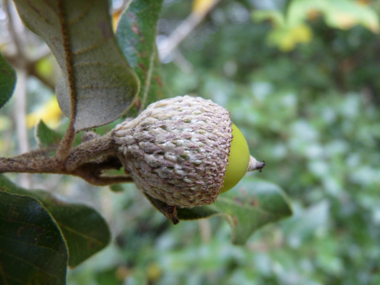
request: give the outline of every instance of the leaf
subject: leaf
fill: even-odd
[[[326,21],[327,24],[332,27],[337,27],[341,29],[349,29],[357,25],[362,25],[374,33],[380,33],[379,18],[377,13],[374,9],[369,6],[363,6],[356,2],[352,2],[340,0],[335,3],[330,3],[326,4],[326,8],[324,12]]]
[[[262,180],[245,178],[244,181],[240,182],[236,188],[219,196],[217,200],[214,204],[207,206],[196,207],[189,209],[178,209],[178,218],[181,220],[190,220],[210,217],[220,215],[228,221],[232,229],[232,241],[234,244],[243,245],[253,233],[266,224],[276,222],[291,215],[292,211],[288,199],[282,190],[277,185]]]
[[[22,19],[29,28],[44,39],[57,59],[61,72],[56,88],[58,101],[61,108],[65,115],[70,116],[71,108],[70,91],[75,93],[77,112],[75,122],[76,131],[92,128],[112,122],[126,112],[134,101],[139,89],[138,79],[123,55],[117,43],[112,30],[108,1],[104,0],[85,1],[67,0],[38,0],[34,1],[16,0],[15,4]],[[63,31],[67,31],[67,35]]]
[[[43,149],[44,148],[51,148],[56,149],[59,144],[62,138],[62,136],[53,130],[48,127],[42,120],[40,120],[36,127],[35,134],[38,144],[39,148]]]
[[[78,265],[82,262],[108,245],[110,238],[110,233],[107,225],[103,218],[93,209],[83,204],[72,204],[64,202],[56,198],[48,192],[39,190],[35,191],[31,191],[20,188],[15,185],[0,174],[0,190],[21,195],[32,196],[40,201],[46,208],[54,218],[66,241],[69,253],[69,266],[74,267]]]
[[[12,67],[8,64],[2,56],[0,53],[0,107],[1,109],[10,98],[12,96],[16,81],[16,74]]]
[[[149,93],[144,107],[146,108],[148,105],[157,101],[165,98],[168,96],[168,92],[167,87],[165,89],[165,83],[162,76],[161,72],[160,61],[157,48],[156,49],[156,50],[154,62],[154,66],[150,85]]]
[[[69,266],[74,267],[90,257],[104,248],[109,244],[111,236],[109,229],[105,221],[94,209],[82,204],[71,204],[63,202],[59,200],[47,192],[43,191],[37,191],[36,195],[50,212],[54,217],[66,240],[69,251]]]
[[[280,50],[285,52],[293,50],[298,43],[309,43],[312,39],[312,31],[307,25],[301,24],[299,25],[286,28],[279,29],[274,29],[267,35],[267,40],[270,45],[278,46]]]
[[[128,113],[129,116],[135,116],[142,110],[151,103],[163,98],[163,92],[161,76],[159,68],[159,63],[156,46],[156,29],[160,11],[161,10],[162,0],[137,0],[132,2],[127,10],[123,14],[120,19],[119,24],[117,28],[116,35],[122,50],[124,54],[131,66],[135,71],[141,82],[141,90],[137,100],[133,108]]]
[[[379,18],[374,9],[369,6],[364,6],[357,2],[352,1],[340,0],[331,1],[327,0],[313,1],[315,0],[286,0],[283,7],[282,11],[272,10],[255,10],[252,15],[253,19],[258,22],[269,20],[273,23],[274,28],[269,33],[267,39],[269,44],[279,47],[283,51],[288,51],[293,50],[298,43],[308,43],[312,38],[312,33],[311,29],[306,22],[308,20],[313,20],[323,14],[326,23],[328,26],[341,29],[349,29],[357,25],[362,25],[375,33],[380,33]]]
[[[285,18],[284,13],[283,15],[280,11],[274,10],[255,10],[252,14],[252,18],[255,22],[259,23],[264,21],[266,20],[270,20],[275,28],[281,28],[286,25]]]
[[[124,190],[124,189],[121,184],[113,184],[109,186],[110,190],[114,192],[123,192]]]
[[[34,198],[5,192],[0,181],[0,210],[1,214],[0,223],[0,276],[1,284],[65,284],[68,255],[65,242],[54,220],[48,212],[40,202]]]
[[[288,18],[289,8],[291,6],[291,2],[294,0],[285,0],[282,5],[282,9],[281,9],[284,16],[285,21]]]
[[[289,6],[288,13],[288,24],[297,25],[304,22],[310,13],[314,13],[317,11],[323,14],[325,20],[328,26],[341,29],[349,29],[356,25],[362,25],[375,33],[380,33],[379,18],[375,10],[371,6],[362,5],[357,1],[337,0],[333,1],[325,0],[316,1],[312,0],[293,0]]]

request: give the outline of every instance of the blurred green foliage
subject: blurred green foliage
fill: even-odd
[[[163,216],[155,211],[133,185],[123,185],[125,191],[116,193],[104,189],[96,190],[77,180],[62,180],[63,193],[88,200],[99,208],[111,225],[115,241],[108,248],[77,268],[69,271],[68,284],[282,284],[380,284],[380,123],[379,36],[363,26],[355,25],[346,29],[340,29],[326,21],[322,12],[315,17],[305,17],[304,23],[312,33],[308,41],[296,44],[286,52],[268,42],[268,36],[275,28],[270,20],[255,22],[252,18],[260,1],[237,0],[221,2],[180,46],[177,53],[162,60],[166,63],[162,67],[167,85],[172,92],[167,96],[191,94],[211,99],[229,109],[234,122],[246,136],[252,156],[267,162],[265,171],[250,175],[276,183],[284,189],[291,198],[294,211],[293,217],[276,224],[267,226],[250,238],[245,246],[235,246],[230,243],[231,231],[227,223],[219,217],[201,221],[183,222],[176,226],[170,225]],[[158,44],[164,43],[170,33],[191,11],[191,1],[164,1],[164,10],[159,25]],[[14,149],[14,142],[9,142],[12,123],[0,124],[1,145],[8,150]],[[37,82],[30,81],[31,108],[36,108],[44,94]],[[367,7],[379,15],[380,1],[351,1]],[[270,1],[274,6],[282,1]]]
[[[207,22],[182,44],[181,53],[194,66],[191,75],[178,71],[178,65],[170,64],[165,66],[168,82],[175,94],[194,93],[211,99],[225,106],[231,111],[232,119],[247,137],[251,152],[257,159],[266,159],[267,167],[260,177],[274,182],[281,186],[291,197],[295,212],[294,216],[255,235],[247,246],[251,251],[233,248],[242,253],[244,262],[235,256],[231,258],[239,266],[230,268],[220,260],[215,279],[208,280],[206,275],[198,282],[186,284],[378,284],[380,280],[380,210],[380,159],[379,88],[377,76],[379,69],[378,49],[380,42],[378,35],[361,26],[356,26],[346,30],[341,30],[327,25],[322,15],[306,22],[313,32],[313,36],[308,43],[297,45],[292,51],[285,53],[267,43],[267,37],[273,30],[272,22],[254,23],[248,15],[250,10],[243,1],[229,3],[223,3],[211,13]],[[378,13],[378,2],[366,8]],[[279,240],[275,247],[271,241],[271,237]],[[216,254],[228,246],[223,246],[211,254]]]

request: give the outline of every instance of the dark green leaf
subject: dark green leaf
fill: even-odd
[[[51,148],[55,149],[58,145],[62,138],[62,136],[53,130],[48,127],[42,120],[40,120],[36,127],[35,135],[38,143],[39,148]]]
[[[110,242],[110,233],[107,225],[103,218],[93,209],[82,204],[71,204],[59,200],[49,193],[45,191],[28,191],[18,187],[4,177],[0,175],[0,189],[7,192],[31,196],[38,199],[46,208],[54,218],[62,233],[66,241],[69,252],[69,266],[74,267],[104,248]]]
[[[61,72],[56,88],[59,105],[64,113],[69,117],[71,108],[70,90],[68,78],[70,74],[68,67],[72,67],[73,71],[77,113],[75,123],[76,131],[95,127],[112,122],[126,112],[134,101],[139,89],[138,79],[120,50],[113,33],[110,19],[108,0],[82,1],[70,0],[66,1],[50,0],[38,0],[34,1],[16,0],[15,2],[20,15],[23,20],[30,29],[43,38],[51,49],[59,64]],[[70,47],[71,59],[68,55],[64,48],[66,42]],[[61,25],[67,30],[68,37],[63,36]]]
[[[234,244],[244,244],[253,233],[261,227],[269,223],[276,222],[293,214],[287,198],[283,191],[277,185],[257,179],[250,179],[246,178],[234,189],[226,193],[220,195],[214,204],[207,206],[195,207],[191,209],[178,209],[178,218],[181,220],[190,220],[210,217],[219,215],[226,219],[230,224],[233,232],[232,240]]]
[[[95,279],[96,279],[98,285],[112,285],[121,284],[120,278],[118,276],[117,268],[110,268],[96,273],[95,275]]]
[[[54,217],[66,240],[69,251],[69,266],[74,267],[78,265],[89,257],[103,249],[109,244],[111,235],[108,227],[105,221],[94,209],[82,204],[71,204],[60,201],[47,192],[39,191],[35,194],[44,204]]]
[[[9,100],[12,95],[15,86],[16,80],[16,74],[12,67],[8,64],[2,56],[0,53],[0,108]]]
[[[162,0],[138,0],[131,3],[129,8],[124,13],[121,17],[117,30],[116,35],[122,50],[124,54],[131,66],[135,71],[139,78],[141,83],[141,90],[139,94],[138,100],[135,105],[127,115],[135,116],[149,104],[163,98],[162,83],[161,74],[159,68],[159,63],[156,46],[156,29],[162,2]]]
[[[2,181],[0,181],[0,212],[2,213],[0,219],[0,283],[20,285],[29,284],[65,284],[68,254],[65,242],[57,225],[49,213],[41,203],[34,198],[5,192]]]

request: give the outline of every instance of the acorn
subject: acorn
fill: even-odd
[[[185,95],[162,100],[152,103],[136,118],[132,120],[127,120],[115,127],[113,134],[114,142],[118,148],[119,158],[123,165],[126,173],[131,176],[137,187],[141,189],[151,202],[157,208],[175,224],[179,222],[176,216],[176,208],[191,208],[197,206],[212,204],[221,192],[226,192],[238,183],[247,171],[260,170],[264,167],[265,162],[259,162],[249,155],[248,145],[243,135],[237,127],[232,123],[229,111],[210,100]]]

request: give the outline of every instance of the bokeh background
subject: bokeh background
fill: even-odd
[[[380,284],[380,79],[380,28],[379,24],[380,0],[294,0],[290,1],[272,0],[220,0],[165,0],[157,38],[168,97],[187,94],[209,98],[230,110],[233,121],[246,136],[252,155],[268,163],[263,173],[252,173],[244,179],[258,177],[277,184],[289,195],[294,212],[291,218],[266,226],[252,236],[244,247],[230,244],[231,231],[227,222],[220,217],[171,225],[161,214],[157,212],[133,185],[124,185],[116,192],[104,187],[93,187],[79,179],[49,175],[8,175],[11,179],[26,187],[46,189],[65,199],[79,201],[97,208],[109,223],[113,234],[113,242],[103,251],[73,270],[69,270],[67,284],[138,284],[306,284]],[[67,121],[60,113],[54,94],[57,67],[53,57],[41,40],[24,28],[13,9],[16,32],[23,35],[25,51],[37,59],[33,76],[26,76],[22,69],[18,68],[18,85],[14,97],[0,112],[0,156],[11,156],[35,147],[34,126],[41,117],[49,126],[64,131]],[[16,46],[7,27],[7,14],[0,9],[0,47],[3,54],[11,60]],[[127,1],[113,2],[115,26],[121,8]],[[191,28],[183,39],[179,36],[186,22]],[[111,125],[98,129],[102,132],[112,129]]]

